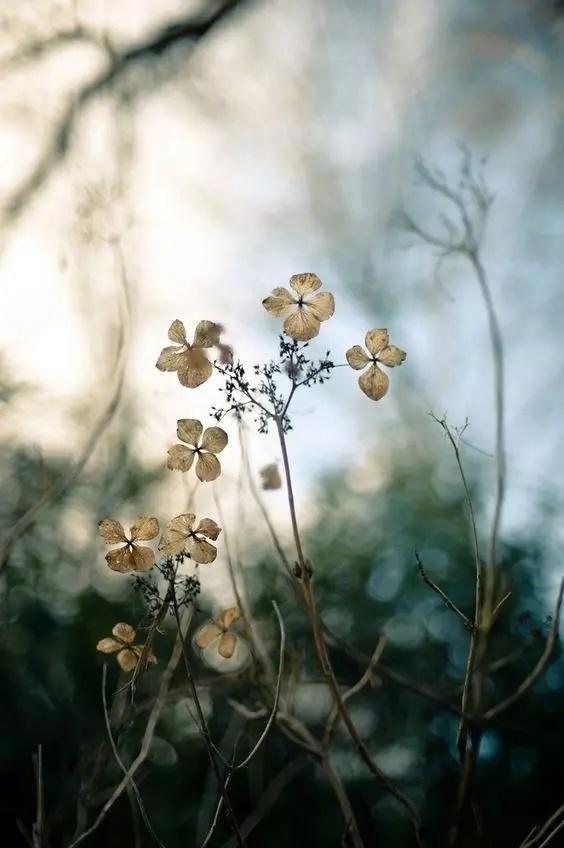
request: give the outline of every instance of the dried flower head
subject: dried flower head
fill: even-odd
[[[221,611],[216,620],[211,620],[202,626],[195,634],[194,641],[198,648],[205,650],[212,648],[216,649],[220,656],[226,659],[230,659],[233,656],[238,638],[236,634],[230,631],[231,626],[240,619],[240,613],[238,607],[232,607]]]
[[[172,322],[168,331],[168,338],[177,344],[163,348],[155,366],[162,371],[176,371],[181,384],[192,389],[205,382],[212,375],[213,369],[204,349],[212,347],[219,344],[220,326],[213,322],[204,320],[197,324],[192,345],[187,340],[184,324],[177,319]]]
[[[150,547],[137,545],[137,541],[146,541],[154,539],[159,534],[159,525],[156,518],[143,516],[137,518],[130,527],[128,539],[121,523],[115,520],[107,518],[100,521],[98,525],[99,531],[106,544],[110,545],[123,543],[119,548],[109,551],[105,558],[110,568],[115,571],[122,572],[138,571],[147,572],[155,565],[155,554]]]
[[[205,564],[213,562],[217,555],[217,548],[202,537],[215,541],[222,530],[213,519],[203,518],[195,528],[196,516],[192,513],[188,513],[177,516],[171,520],[162,536],[158,546],[160,551],[167,555],[172,556],[183,554],[188,554],[196,563]]]
[[[358,382],[361,389],[368,397],[374,400],[379,400],[386,394],[389,384],[389,378],[378,366],[378,362],[388,367],[394,367],[402,364],[406,357],[406,353],[398,347],[389,344],[389,337],[387,329],[374,329],[367,332],[365,342],[368,353],[359,345],[352,346],[346,353],[346,357],[349,364],[354,370],[360,370],[370,366],[359,378]]]
[[[261,477],[262,485],[262,490],[276,490],[281,488],[282,482],[280,474],[276,463],[272,463],[263,467],[259,472]]]
[[[143,651],[143,645],[137,645],[133,644],[135,639],[136,633],[135,629],[128,624],[124,623],[117,623],[112,630],[113,637],[107,637],[100,640],[96,645],[96,649],[104,654],[117,653],[116,659],[123,671],[129,672],[134,670]],[[154,664],[158,661],[150,648],[146,655],[148,663]]]
[[[221,473],[221,465],[216,455],[224,449],[228,442],[227,433],[220,427],[212,426],[203,431],[203,426],[200,421],[193,419],[179,419],[177,423],[177,437],[186,444],[175,444],[168,451],[167,467],[172,470],[187,471],[192,467],[195,455],[197,459],[195,472],[201,482],[215,480]]]
[[[321,322],[327,320],[333,315],[335,306],[333,294],[326,292],[314,294],[322,285],[321,280],[313,273],[294,274],[290,279],[289,284],[293,292],[283,287],[274,288],[272,295],[262,300],[264,308],[271,314],[280,318],[285,318],[283,329],[286,334],[297,341],[307,341],[318,335]]]

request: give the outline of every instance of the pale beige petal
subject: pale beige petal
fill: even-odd
[[[203,482],[209,482],[218,478],[221,473],[221,466],[219,461],[213,453],[199,453],[196,465],[196,474],[199,480]]]
[[[177,343],[183,345],[187,343],[186,335],[186,331],[183,323],[179,319],[175,319],[170,326],[168,332],[168,338],[172,341]]]
[[[202,347],[208,348],[219,344],[220,325],[214,322],[204,320],[199,322],[196,327],[193,344]]]
[[[128,645],[133,643],[136,633],[135,629],[128,624],[127,623],[119,622],[112,629],[112,634],[123,643]]]
[[[194,561],[200,564],[207,564],[212,562],[216,559],[217,553],[217,549],[212,545],[204,540],[203,540],[192,537],[186,541],[186,549]]]
[[[123,644],[117,640],[107,637],[102,639],[97,643],[96,648],[99,651],[103,653],[115,653],[123,648]]]
[[[103,519],[98,523],[98,527],[100,534],[107,544],[114,544],[127,541],[124,529],[120,522],[112,519]]]
[[[238,608],[239,607],[232,607],[224,610],[220,613],[218,617],[218,621],[221,627],[226,630],[242,616]]]
[[[296,341],[308,341],[319,334],[320,323],[306,306],[300,308],[286,319],[283,326],[284,332]]]
[[[207,381],[212,374],[213,370],[212,366],[205,353],[201,348],[196,347],[190,349],[181,355],[181,361],[177,369],[178,377],[181,384],[189,388],[195,388]]]
[[[192,467],[195,451],[185,445],[175,444],[167,451],[167,467],[172,470],[178,470],[184,472],[188,471]]]
[[[196,633],[194,639],[195,644],[201,649],[205,649],[209,647],[212,642],[222,634],[221,628],[214,622],[209,622],[200,627]]]
[[[324,321],[328,319],[334,314],[335,306],[334,296],[330,293],[326,292],[322,292],[315,295],[307,301],[307,306],[317,320]]]
[[[296,300],[286,288],[282,287],[278,287],[273,290],[273,294],[262,300],[263,307],[273,316],[281,318],[286,317],[291,310],[296,306]]]
[[[190,445],[197,446],[203,430],[203,425],[198,419],[179,419],[177,422],[177,435],[180,440]]]
[[[372,329],[367,332],[365,338],[365,343],[367,348],[371,354],[376,355],[388,345],[389,341],[389,335],[387,329],[383,328],[379,329]]]
[[[136,668],[138,661],[138,656],[132,648],[125,648],[117,656],[117,661],[122,670],[126,672],[132,671]]]
[[[163,534],[159,542],[158,549],[168,556],[174,556],[182,553],[184,550],[187,538],[187,534],[174,530],[168,529]]]
[[[157,658],[150,647],[147,653],[145,661],[145,665],[157,663]],[[144,649],[144,645],[133,645],[132,650],[134,651],[138,658],[141,658]]]
[[[262,490],[276,490],[281,488],[282,482],[278,467],[274,462],[264,467],[260,470],[260,474],[262,481]]]
[[[108,552],[105,557],[109,567],[115,571],[124,573],[136,570],[135,569],[135,560],[132,552],[128,546],[125,546]]]
[[[234,633],[227,632],[222,635],[218,645],[218,653],[223,657],[227,659],[231,658],[234,652],[237,638]]]
[[[155,564],[155,555],[153,550],[146,546],[133,545],[133,555],[136,571],[145,572],[149,571]]]
[[[303,273],[294,275],[290,279],[289,284],[299,296],[302,296],[313,292],[317,290],[321,287],[322,283],[318,276],[312,273]]]
[[[204,450],[217,454],[221,452],[226,446],[228,442],[228,435],[222,428],[214,426],[206,429],[203,435],[201,446]]]
[[[146,541],[154,539],[159,534],[159,525],[158,520],[154,517],[141,516],[136,519],[130,528],[130,537],[132,541],[139,540]]]
[[[156,363],[156,366],[159,370],[168,372],[177,370],[181,359],[179,355],[182,350],[183,349],[175,346],[170,346],[163,348]]]
[[[168,529],[184,533],[187,535],[192,530],[195,520],[195,514],[191,513],[182,514],[172,519],[168,525]]]
[[[389,367],[394,367],[402,364],[406,357],[406,352],[393,345],[387,345],[378,355],[378,361]]]
[[[372,361],[363,348],[359,345],[355,345],[346,351],[346,358],[349,365],[356,370],[362,370]]]
[[[200,533],[215,541],[221,532],[221,529],[214,520],[207,518],[202,518],[195,530],[196,533]]]
[[[387,375],[379,369],[376,365],[371,365],[360,377],[358,381],[360,388],[369,398],[376,401],[382,398],[387,392],[389,384],[389,379]]]

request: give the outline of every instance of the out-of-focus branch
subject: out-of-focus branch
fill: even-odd
[[[0,74],[13,71],[30,62],[38,61],[50,53],[71,44],[80,42],[92,44],[97,47],[101,47],[111,53],[111,48],[108,42],[92,31],[82,26],[77,26],[72,28],[63,29],[43,39],[35,39],[25,43],[9,55],[0,60]]]

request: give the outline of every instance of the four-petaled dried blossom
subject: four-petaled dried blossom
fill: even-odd
[[[335,306],[333,294],[326,292],[311,295],[321,287],[321,280],[313,273],[294,274],[290,279],[289,283],[294,293],[283,287],[274,288],[272,295],[262,301],[264,307],[271,314],[280,318],[285,318],[283,329],[286,334],[297,341],[307,341],[318,335],[320,328],[320,323],[328,319],[333,315]]]
[[[230,631],[231,626],[240,618],[240,613],[237,607],[232,607],[222,611],[216,620],[211,620],[202,626],[195,634],[194,641],[198,648],[205,650],[212,648],[216,649],[220,656],[226,659],[231,659],[235,650],[237,639],[237,635]]]
[[[175,444],[168,451],[167,467],[172,470],[187,471],[192,467],[195,455],[197,459],[195,471],[198,478],[202,482],[215,480],[221,473],[221,466],[216,454],[222,451],[228,443],[228,435],[222,428],[214,426],[207,428],[203,433],[203,426],[200,421],[193,419],[178,419],[177,424],[177,436],[185,445]]]
[[[263,467],[259,472],[262,479],[262,490],[273,490],[280,489],[282,485],[281,477],[276,463],[272,463]]]
[[[107,518],[100,521],[98,525],[99,531],[105,542],[109,545],[123,543],[122,547],[109,551],[106,555],[106,560],[110,568],[115,571],[122,572],[136,571],[147,572],[155,565],[155,554],[151,548],[135,544],[139,541],[148,541],[153,539],[159,534],[159,525],[156,518],[143,516],[136,519],[130,527],[128,539],[121,523],[115,520]]]
[[[128,624],[124,623],[118,623],[112,628],[112,633],[115,638],[109,637],[103,638],[97,643],[96,648],[99,651],[106,654],[117,653],[117,662],[123,671],[129,672],[134,670],[142,654],[144,646],[139,644],[135,646],[134,642],[137,631]],[[146,654],[146,661],[153,664],[158,661],[150,648]]]
[[[171,520],[162,536],[158,546],[160,551],[169,556],[175,556],[187,553],[196,563],[205,564],[213,562],[217,555],[217,548],[206,541],[204,537],[215,541],[222,530],[213,519],[203,518],[195,528],[196,516],[192,513],[188,513],[177,516]]]
[[[176,345],[166,347],[162,350],[155,367],[162,371],[176,371],[180,384],[193,389],[205,382],[212,375],[213,369],[204,349],[212,347],[219,344],[220,326],[213,322],[204,320],[197,324],[192,344],[187,341],[185,326],[178,318],[172,322],[167,335]]]
[[[406,359],[406,353],[398,347],[389,344],[389,337],[387,329],[374,329],[367,332],[365,342],[368,353],[359,345],[352,346],[346,353],[347,362],[354,370],[360,370],[370,366],[359,378],[358,382],[361,389],[368,397],[374,400],[379,400],[386,394],[389,384],[389,378],[378,366],[378,362],[388,367],[394,367],[400,365]]]

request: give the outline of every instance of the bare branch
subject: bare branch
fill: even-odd
[[[428,586],[436,592],[443,601],[446,606],[460,618],[464,625],[470,632],[474,632],[474,625],[460,609],[455,605],[441,588],[429,578],[424,569],[419,553],[415,550],[415,556],[417,564],[423,580]]]

